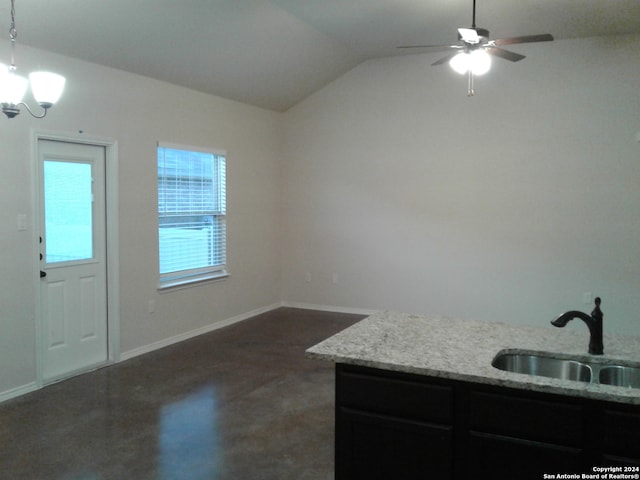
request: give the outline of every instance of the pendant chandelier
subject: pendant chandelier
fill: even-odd
[[[24,106],[31,115],[36,118],[44,118],[49,108],[55,104],[61,96],[65,83],[65,78],[55,73],[43,71],[31,72],[28,79],[16,73],[15,56],[15,47],[17,36],[17,32],[15,24],[15,0],[11,0],[11,22],[9,33],[11,44],[11,62],[9,66],[0,64],[0,105],[4,114],[9,118],[13,118],[20,113],[20,106]],[[40,114],[35,114],[23,100],[29,85],[34,98],[43,110]]]

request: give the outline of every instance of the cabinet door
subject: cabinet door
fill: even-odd
[[[544,478],[544,474],[571,473],[575,474],[581,471],[583,454],[580,449],[560,446],[552,444],[531,441],[478,432],[469,432],[468,453],[465,478],[486,478],[494,480],[539,480]]]
[[[452,452],[453,442],[452,427],[372,414],[345,408],[339,408],[336,419],[336,480],[426,480],[430,479],[444,480],[452,478],[453,456]]]
[[[630,407],[629,411],[617,411],[609,408],[605,409],[604,418],[604,422],[603,451],[608,455],[608,459],[617,465],[640,465],[640,407],[636,407],[632,412]]]

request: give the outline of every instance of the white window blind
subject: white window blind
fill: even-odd
[[[159,144],[158,149],[158,206],[160,287],[172,286],[190,282],[226,276],[226,161],[225,154],[221,152],[209,152],[189,147],[177,147]]]

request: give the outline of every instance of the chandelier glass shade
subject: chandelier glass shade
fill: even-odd
[[[29,82],[31,86],[32,93],[37,103],[44,108],[49,108],[59,100],[63,92],[66,81],[64,77],[56,73],[44,71],[37,71],[29,74]]]
[[[55,73],[43,71],[31,72],[28,79],[16,73],[14,54],[17,35],[15,24],[15,0],[11,0],[11,26],[9,30],[11,43],[11,62],[9,66],[0,64],[0,105],[4,114],[9,118],[13,118],[20,113],[20,106],[24,106],[31,115],[37,118],[45,117],[48,109],[58,101],[64,89],[65,83],[65,78]],[[35,114],[23,100],[29,86],[36,101],[43,110],[42,114]]]
[[[0,103],[17,105],[22,101],[28,87],[28,82],[27,78],[18,75],[14,72],[10,72],[8,66],[0,64]]]

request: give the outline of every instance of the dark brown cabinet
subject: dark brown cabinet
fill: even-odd
[[[640,406],[590,400],[567,396],[551,394],[339,364],[336,368],[336,480],[383,479],[447,479],[464,480],[476,478],[509,479],[542,479],[544,474],[573,473],[591,473],[593,466],[640,465]]]
[[[604,408],[604,417],[602,439],[603,463],[610,465],[631,465],[640,466],[640,407],[633,407],[622,411],[611,408]]]
[[[452,478],[453,466],[453,387],[445,385],[439,385],[425,379],[401,374],[387,375],[380,371],[343,368],[339,366],[336,384],[336,395],[339,400],[336,406],[336,479],[365,480]]]
[[[341,474],[338,478],[347,478],[353,480],[360,480],[409,478],[414,479],[441,478],[451,478],[452,470],[452,427],[447,426],[366,413],[343,408],[339,413],[340,419],[340,428],[343,441],[337,455],[337,461]]]

